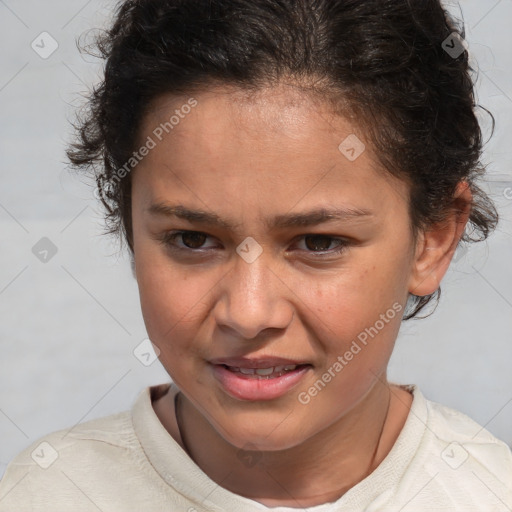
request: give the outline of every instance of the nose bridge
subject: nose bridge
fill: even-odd
[[[287,326],[293,315],[291,308],[285,297],[285,287],[272,270],[270,260],[262,253],[253,261],[247,260],[237,254],[233,268],[223,281],[223,288],[217,309],[216,319],[218,324],[230,327],[240,336],[249,339],[255,338],[263,330],[267,328],[283,328]]]

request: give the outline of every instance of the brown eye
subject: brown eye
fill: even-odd
[[[190,231],[176,231],[174,232],[168,232],[163,234],[160,238],[161,243],[170,249],[180,251],[199,252],[203,252],[207,249],[211,249],[211,246],[204,246],[205,243],[210,236],[202,232]]]
[[[163,234],[159,238],[160,242],[168,249],[177,253],[201,256],[205,255],[212,250],[217,249],[219,246],[205,245],[208,239],[213,237],[205,233],[194,231],[172,231]],[[316,259],[325,258],[341,254],[351,245],[350,241],[346,239],[320,234],[312,234],[300,236],[302,247],[300,251],[310,256],[314,256]],[[335,247],[331,247],[333,243]]]
[[[201,247],[204,243],[207,236],[206,234],[198,232],[184,232],[180,235],[185,246],[191,249],[197,249]]]
[[[305,238],[306,245],[310,250],[317,251],[323,251],[328,250],[334,238],[320,235],[306,235]],[[312,241],[312,243],[308,243],[308,241]]]
[[[304,253],[308,256],[311,256],[316,259],[327,258],[342,254],[348,249],[351,244],[350,240],[343,238],[335,237],[323,234],[310,234],[308,235],[303,235],[299,245],[301,245],[300,252]]]

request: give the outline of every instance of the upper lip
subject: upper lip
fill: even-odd
[[[256,358],[236,357],[225,357],[223,358],[218,358],[210,360],[210,363],[217,365],[226,365],[231,367],[246,368],[267,368],[279,366],[293,365],[297,365],[311,364],[306,361],[295,360],[277,357],[260,357]]]

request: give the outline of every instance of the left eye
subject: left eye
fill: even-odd
[[[330,253],[335,252],[333,253],[339,252],[345,248],[347,244],[347,240],[332,237],[325,235],[305,235],[302,237],[306,243],[306,246],[314,252],[324,252],[326,251]],[[336,250],[328,250],[328,247],[334,242],[338,243]],[[313,241],[312,243],[308,243],[308,241]],[[317,248],[315,250],[311,248]]]
[[[208,249],[216,248],[215,246],[203,247],[203,245],[210,236],[205,233],[193,231],[176,231],[164,233],[161,242],[172,250],[194,252],[204,252]],[[304,241],[306,246],[305,252],[321,255],[325,253],[329,255],[339,253],[346,249],[349,243],[346,239],[317,234],[302,235],[300,239]],[[335,249],[329,249],[332,243],[337,244]],[[181,239],[182,245],[176,243],[176,239]]]

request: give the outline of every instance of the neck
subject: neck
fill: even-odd
[[[258,452],[244,451],[226,441],[211,425],[186,397],[182,396],[178,409],[182,445],[197,465],[214,481],[229,491],[257,501],[267,506],[309,507],[337,500],[352,487],[368,476],[388,454],[404,424],[413,397],[404,390],[379,381],[359,404],[336,422],[299,445],[285,450]]]

